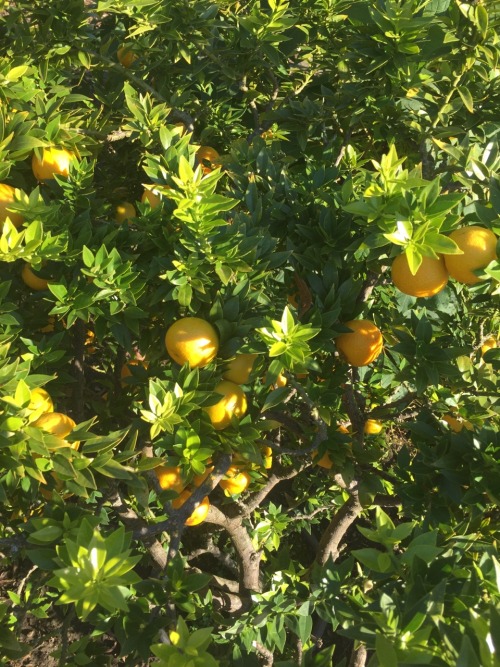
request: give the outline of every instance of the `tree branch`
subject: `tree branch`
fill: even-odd
[[[357,491],[352,491],[350,497],[345,503],[337,512],[326,529],[321,539],[319,549],[316,558],[316,563],[323,566],[331,556],[335,561],[338,557],[340,544],[348,530],[362,511],[362,507],[358,495]]]
[[[357,648],[353,649],[349,663],[349,667],[365,667],[367,656],[367,652],[365,644],[360,644]]]

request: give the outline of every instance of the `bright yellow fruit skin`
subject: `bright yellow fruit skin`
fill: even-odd
[[[48,289],[49,281],[36,275],[29,264],[25,263],[21,272],[21,278],[26,285],[32,289],[36,291],[42,291]]]
[[[393,261],[391,269],[392,279],[396,287],[402,292],[411,296],[418,297],[429,297],[434,295],[441,291],[446,285],[448,281],[449,275],[443,258],[436,259],[424,256],[421,264],[415,275],[411,273],[406,254],[402,253],[396,257]]]
[[[354,332],[342,334],[336,338],[335,343],[337,348],[343,355],[348,363],[353,366],[358,367],[364,366],[373,362],[380,354],[383,348],[383,340],[381,332],[371,321],[365,320],[351,320],[344,324]]]
[[[369,419],[365,422],[364,429],[364,434],[377,434],[381,432],[383,428],[382,422],[373,419]]]
[[[68,177],[70,165],[75,156],[72,153],[64,149],[50,148],[43,150],[42,160],[34,154],[32,160],[32,168],[35,178],[39,181],[54,179],[55,175]]]
[[[247,400],[245,394],[238,384],[224,380],[217,385],[215,392],[222,395],[221,400],[214,405],[204,408],[209,416],[213,426],[217,430],[221,430],[230,425],[232,416],[239,418],[243,416],[247,409]]]
[[[133,204],[129,202],[123,202],[115,207],[115,221],[119,224],[126,222],[130,224],[132,219],[136,217],[137,213],[135,208]]]
[[[481,351],[482,357],[488,350],[492,349],[497,348],[498,344],[497,340],[493,337],[489,337],[491,338],[486,339],[481,346]]]
[[[121,65],[126,68],[130,68],[137,59],[138,55],[133,51],[131,46],[121,46],[117,51],[117,58]]]
[[[167,351],[171,358],[181,365],[187,362],[191,368],[203,367],[212,361],[217,354],[219,345],[217,332],[209,322],[197,317],[186,317],[178,320],[169,327],[165,336],[165,343]]]
[[[162,203],[162,199],[160,193],[156,190],[154,184],[149,186],[145,186],[145,188],[141,198],[141,203],[148,203],[153,210],[159,207]]]
[[[11,212],[7,210],[11,204],[15,202],[15,189],[13,186],[6,184],[0,184],[0,223],[4,223],[7,217],[11,220],[12,224],[17,228],[21,226],[24,220],[23,216],[20,214],[15,212]]]
[[[444,255],[445,263],[450,276],[459,282],[469,285],[473,285],[479,283],[481,279],[472,272],[485,267],[496,258],[496,251],[497,237],[491,230],[477,226],[468,226],[453,231],[449,236],[458,246],[464,253],[460,255]]]
[[[176,466],[161,466],[154,469],[160,486],[164,490],[173,490],[180,494],[184,489],[185,485],[181,473],[180,467]]]
[[[28,409],[32,411],[28,418],[29,423],[38,419],[42,414],[54,412],[54,406],[51,398],[47,391],[42,388],[36,388],[31,391],[31,400]]]
[[[248,472],[244,471],[239,471],[230,476],[228,470],[227,479],[222,479],[219,483],[220,487],[232,495],[239,494],[243,492],[247,488],[251,482],[251,477]]]
[[[251,373],[257,354],[243,353],[235,356],[235,358],[229,361],[226,369],[223,374],[223,378],[237,384],[247,384],[250,378]]]
[[[199,504],[197,505],[192,513],[185,522],[185,526],[194,526],[203,522],[208,514],[210,503],[208,496],[205,496]],[[172,507],[175,509],[179,509],[188,499],[193,494],[185,489],[179,496],[179,497],[172,501]]]
[[[64,439],[69,435],[76,426],[76,424],[72,418],[65,414],[57,412],[49,412],[41,415],[37,420],[32,423],[32,426],[40,428],[44,431],[61,439],[68,446],[74,449],[78,449],[80,443],[78,442],[67,443]]]

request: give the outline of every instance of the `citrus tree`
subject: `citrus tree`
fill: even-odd
[[[169,0],[4,0],[0,17],[0,561],[0,659],[3,664],[212,666],[347,667],[415,665],[496,667],[500,666],[499,446],[499,265],[497,251],[500,228],[500,3],[495,0]]]

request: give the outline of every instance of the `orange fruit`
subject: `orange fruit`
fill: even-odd
[[[0,186],[0,223],[5,222],[7,216],[16,228],[21,226],[24,220],[23,216],[18,213],[9,211],[9,206],[16,201],[15,196],[15,188],[10,185],[1,183]]]
[[[166,349],[171,358],[181,365],[188,363],[191,368],[203,367],[211,362],[217,354],[219,345],[217,330],[209,322],[197,317],[186,317],[178,320],[170,326],[165,335],[165,343]]]
[[[122,366],[120,374],[122,388],[128,385],[128,383],[124,382],[125,379],[134,375],[130,367],[133,366],[141,366],[147,369],[149,364],[145,360],[131,359]]]
[[[280,372],[272,386],[273,389],[281,388],[286,386],[287,384],[287,379],[284,374]],[[267,381],[267,374],[266,372],[265,381],[266,383]]]
[[[136,217],[137,213],[135,208],[133,204],[125,201],[116,206],[115,211],[115,221],[119,224],[126,222],[130,225],[132,218]]]
[[[490,262],[496,258],[496,254],[497,236],[490,230],[482,227],[471,225],[473,226],[463,227],[452,232],[449,236],[458,246],[463,252],[463,254],[457,255],[445,255],[444,259],[449,275],[459,282],[471,285],[477,284],[481,280],[473,272],[474,270],[481,269],[487,266]]]
[[[40,158],[35,154],[33,154],[32,161],[32,168],[35,178],[39,181],[54,179],[55,175],[59,175],[67,177],[69,174],[70,164],[74,158],[74,154],[64,149],[59,149],[52,147],[47,149],[43,149],[42,158]]]
[[[148,203],[150,207],[154,210],[160,206],[162,202],[162,198],[160,192],[154,188],[157,186],[151,184],[149,185],[145,185],[144,188],[145,188],[141,197],[141,203]]]
[[[134,48],[130,45],[125,45],[120,47],[117,51],[117,58],[121,65],[126,68],[130,68],[134,62],[138,59],[138,55],[132,50]]]
[[[481,355],[484,356],[484,355],[488,350],[492,349],[497,348],[498,344],[497,340],[493,337],[490,337],[483,341],[483,342],[481,346]]]
[[[273,451],[271,447],[267,446],[262,446],[261,451],[263,461],[263,465],[265,469],[270,469],[272,466],[272,457]]]
[[[215,388],[215,392],[222,395],[221,400],[214,405],[204,408],[209,416],[213,426],[217,430],[221,430],[230,425],[233,415],[238,418],[244,415],[247,409],[247,400],[245,394],[239,385],[223,379]]]
[[[473,430],[472,424],[467,420],[459,419],[450,414],[445,414],[442,418],[448,425],[453,432],[458,433],[462,431],[464,427],[468,430]]]
[[[198,163],[201,167],[203,173],[207,174],[220,165],[219,157],[219,153],[213,148],[209,146],[201,146],[198,150],[196,154],[196,159]]]
[[[228,362],[225,370],[222,376],[225,379],[238,384],[247,384],[257,355],[249,353],[242,353],[236,355],[234,359],[232,359]]]
[[[327,451],[319,460],[314,461],[315,464],[326,469],[330,469],[333,467],[333,463]],[[350,433],[348,429],[342,425],[338,425],[337,431],[345,434]],[[316,450],[312,452],[313,458],[317,456],[318,452]]]
[[[204,472],[200,474],[194,476],[192,482],[195,487],[199,487],[208,477],[213,471],[215,466],[211,465],[206,467]]]
[[[208,496],[205,496],[195,507],[195,509],[185,522],[185,526],[194,526],[203,522],[207,516],[210,506],[210,502]],[[193,494],[185,489],[178,497],[172,501],[172,507],[175,509],[179,509],[188,499]]]
[[[383,340],[381,332],[371,321],[365,320],[351,320],[344,325],[353,330],[351,333],[345,333],[338,336],[335,341],[336,347],[350,365],[358,367],[367,365],[371,363],[381,354],[383,346]]]
[[[365,422],[364,429],[364,434],[377,434],[381,432],[383,428],[382,422],[373,419],[369,419]]]
[[[36,275],[29,264],[25,263],[21,272],[21,277],[23,281],[27,286],[36,291],[42,291],[48,288],[49,281]]]
[[[160,487],[164,490],[173,490],[180,494],[184,490],[185,484],[181,474],[181,469],[177,466],[158,466],[154,471],[157,477]]]
[[[231,467],[224,478],[219,483],[220,487],[226,491],[231,495],[240,494],[248,487],[251,482],[251,477],[248,472],[231,470]]]
[[[392,279],[396,287],[405,294],[417,297],[429,297],[434,295],[441,291],[446,285],[448,281],[448,272],[442,255],[437,259],[424,256],[421,265],[415,274],[411,273],[407,258],[406,253],[402,253],[395,258],[391,266]]]
[[[79,445],[79,442],[68,443],[64,440],[72,431],[76,426],[76,424],[72,418],[65,414],[57,412],[49,412],[42,415],[31,425],[40,428],[47,433],[48,433],[61,439],[68,446],[74,449],[78,449]]]
[[[36,388],[31,391],[30,401],[28,408],[31,412],[28,418],[29,423],[38,419],[42,414],[54,412],[53,402],[47,391],[42,388]]]

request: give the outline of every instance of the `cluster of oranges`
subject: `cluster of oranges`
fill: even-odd
[[[392,279],[396,287],[405,294],[417,297],[428,297],[433,296],[442,290],[446,285],[450,276],[458,282],[468,285],[474,285],[480,282],[480,278],[476,275],[475,271],[483,269],[496,258],[496,252],[497,238],[491,230],[473,225],[454,230],[449,236],[457,245],[462,254],[454,254],[440,255],[435,258],[424,256],[421,264],[415,274],[411,272],[405,252],[399,255],[393,260],[391,269]]]

